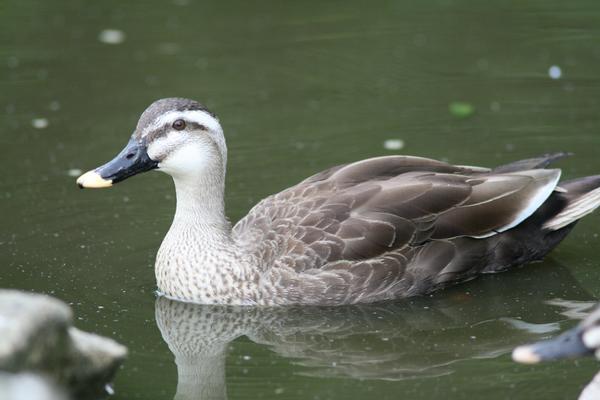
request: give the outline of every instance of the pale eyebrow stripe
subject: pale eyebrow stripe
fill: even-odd
[[[145,138],[150,132],[160,129],[166,126],[170,126],[176,119],[182,119],[186,122],[204,126],[206,129],[217,130],[221,129],[218,119],[217,119],[205,111],[199,110],[188,110],[186,111],[171,111],[157,118],[152,125],[148,126],[142,133],[141,138]]]

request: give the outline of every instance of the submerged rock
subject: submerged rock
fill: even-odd
[[[15,373],[26,371],[40,374],[65,388],[77,397],[102,393],[107,382],[111,381],[117,369],[126,357],[127,349],[111,339],[81,331],[72,326],[72,311],[64,302],[48,296],[11,290],[0,290],[0,365],[0,370]]]

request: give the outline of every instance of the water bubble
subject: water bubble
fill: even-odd
[[[385,149],[390,150],[399,150],[403,148],[404,148],[405,144],[403,140],[399,139],[388,139],[384,141],[383,145]]]
[[[105,386],[105,390],[108,395],[111,396],[115,394],[115,391],[111,384],[106,384]]]
[[[55,100],[54,100],[49,103],[49,109],[52,111],[56,111],[60,110],[61,106],[59,101]]]
[[[160,54],[167,55],[174,55],[180,52],[181,51],[181,47],[178,43],[166,42],[164,43],[160,43],[158,46],[158,51]]]
[[[118,44],[122,43],[125,39],[125,34],[123,31],[115,29],[105,29],[99,33],[98,38],[99,41],[106,44]]]
[[[148,86],[155,86],[159,84],[159,80],[157,76],[151,75],[147,76],[146,75],[145,82]]]
[[[49,121],[45,118],[34,118],[33,120],[32,118],[31,124],[34,128],[39,129],[43,129],[48,127],[49,123]]]
[[[413,42],[416,46],[421,47],[427,44],[427,35],[426,35],[422,33],[419,33],[415,35],[413,39]]]
[[[562,71],[560,67],[555,65],[554,65],[549,68],[548,73],[551,79],[560,79],[562,75]]]
[[[481,70],[488,70],[489,68],[489,62],[487,59],[483,58],[477,61],[477,67]]]
[[[7,60],[7,66],[12,69],[18,67],[20,63],[18,58],[14,56],[10,56]]]
[[[71,177],[77,177],[81,175],[82,174],[82,170],[77,168],[72,168],[67,171],[67,175]]]
[[[37,76],[39,80],[43,80],[47,79],[48,75],[48,71],[45,69],[41,69],[37,71]]]
[[[208,60],[205,58],[200,58],[199,59],[198,58],[194,64],[195,66],[196,67],[200,69],[206,69],[208,66]]]

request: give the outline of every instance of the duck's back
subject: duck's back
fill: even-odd
[[[496,271],[541,257],[563,238],[568,229],[545,230],[541,227],[569,204],[568,194],[554,192],[561,171],[542,169],[554,156],[525,160],[492,170],[484,168],[455,166],[438,161],[418,157],[391,156],[370,159],[329,169],[307,179],[295,186],[261,201],[234,228],[234,238],[261,269],[263,295],[275,304],[290,303],[339,304],[376,301],[422,294],[451,283],[471,278],[481,272]]]

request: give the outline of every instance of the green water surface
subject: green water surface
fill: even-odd
[[[229,145],[227,210],[235,222],[257,201],[329,166],[372,156],[398,153],[432,157],[456,163],[491,166],[552,151],[571,151],[577,155],[559,163],[566,178],[600,173],[600,4],[597,0],[439,1],[130,1],[6,0],[0,3],[0,286],[53,294],[73,305],[77,327],[114,338],[128,346],[131,355],[116,377],[114,399],[399,399],[574,399],[599,367],[593,359],[529,366],[516,365],[509,357],[513,346],[553,335],[576,324],[576,318],[600,296],[599,213],[586,218],[545,262],[471,282],[429,297],[373,306],[272,310],[201,307],[155,298],[154,255],[171,221],[175,203],[170,177],[150,172],[104,191],[79,191],[72,176],[112,158],[126,142],[142,110],[156,98],[175,96],[199,99],[220,117]]]

